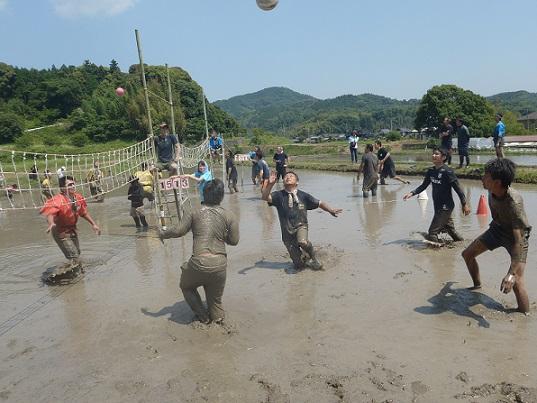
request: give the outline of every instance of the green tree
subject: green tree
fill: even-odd
[[[14,69],[10,66],[4,63],[0,63],[0,98],[7,99],[11,97],[13,93],[16,79],[16,73]]]
[[[24,128],[24,122],[19,116],[12,112],[0,112],[0,143],[6,143],[14,141],[17,137],[23,134]]]
[[[457,117],[462,117],[470,129],[473,137],[482,137],[491,135],[494,124],[494,110],[490,103],[483,97],[453,85],[441,85],[430,88],[423,97],[417,111],[415,121],[415,126],[417,129],[439,127],[444,117],[449,117],[453,119]]]

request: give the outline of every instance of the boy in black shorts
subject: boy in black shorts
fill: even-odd
[[[493,250],[499,247],[504,247],[511,256],[511,263],[507,273],[502,280],[500,290],[506,294],[513,290],[515,294],[518,306],[518,311],[525,313],[529,312],[529,301],[524,280],[524,272],[528,249],[528,241],[531,229],[525,212],[523,200],[520,194],[510,186],[515,176],[516,170],[515,165],[510,159],[498,158],[488,162],[485,167],[485,172],[482,180],[484,188],[489,192],[489,204],[492,216],[492,220],[488,230],[472,242],[462,253],[473,282],[471,289],[481,289],[481,282],[478,263],[475,258],[487,250]]]

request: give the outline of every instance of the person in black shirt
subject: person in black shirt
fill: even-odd
[[[312,210],[318,208],[325,210],[335,217],[342,212],[342,209],[332,208],[324,202],[318,200],[311,195],[298,189],[298,175],[292,171],[288,171],[283,178],[284,190],[271,192],[277,177],[276,173],[272,171],[267,184],[262,191],[262,199],[268,202],[269,205],[277,208],[282,235],[282,240],[288,251],[296,269],[301,270],[307,266],[314,270],[318,270],[322,269],[322,264],[316,259],[313,246],[308,237],[308,229],[307,210]]]
[[[234,163],[234,157],[232,151],[228,150],[226,158],[226,173],[228,181],[228,186],[230,193],[239,192],[237,185],[237,179],[238,177],[237,170]]]
[[[438,233],[445,232],[455,241],[460,241],[464,239],[456,231],[451,217],[454,205],[451,189],[454,189],[461,201],[462,209],[464,215],[468,215],[470,210],[466,202],[466,198],[452,169],[445,165],[445,160],[448,154],[447,150],[440,148],[434,148],[432,158],[434,166],[428,169],[422,184],[414,190],[404,195],[405,201],[417,194],[422,193],[432,182],[433,188],[434,216],[428,231],[427,240],[436,243],[440,243]]]
[[[139,178],[134,176],[131,180],[131,183],[128,190],[128,198],[131,202],[130,214],[134,221],[137,229],[141,229],[142,225],[144,229],[148,229],[148,224],[145,218],[143,203],[144,195],[144,191],[142,186],[139,182]]]
[[[470,136],[469,131],[466,125],[464,125],[462,118],[456,118],[456,123],[457,131],[456,129],[457,139],[457,145],[459,157],[459,168],[462,168],[463,166],[464,159],[466,159],[466,168],[470,165],[469,155],[468,151]]]
[[[439,137],[441,141],[440,147],[448,151],[447,157],[447,164],[450,165],[452,158],[453,135],[454,131],[453,126],[450,124],[451,120],[447,117],[445,117],[442,125],[439,129]]]
[[[283,149],[281,146],[277,147],[277,151],[274,155],[273,159],[276,163],[277,181],[279,181],[280,177],[281,177],[283,181],[283,177],[285,174],[288,162],[288,156],[284,153]]]
[[[382,142],[378,139],[375,144],[375,148],[377,149],[377,156],[379,164],[380,182],[381,185],[385,185],[385,178],[389,177],[399,181],[406,184],[410,184],[410,181],[407,181],[396,175],[395,165],[393,161],[389,152],[386,148],[382,147]]]

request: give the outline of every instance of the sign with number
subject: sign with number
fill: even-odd
[[[178,177],[171,177],[166,179],[162,179],[159,181],[161,190],[166,191],[164,190],[181,189],[188,189],[189,187],[189,183],[188,178],[184,177],[180,177],[176,176]]]
[[[237,154],[234,156],[234,160],[237,161],[249,161],[250,159],[249,155],[247,154]]]

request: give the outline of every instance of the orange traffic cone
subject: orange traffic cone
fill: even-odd
[[[479,201],[477,210],[476,214],[479,215],[488,215],[488,209],[486,200],[484,195],[481,195]]]

